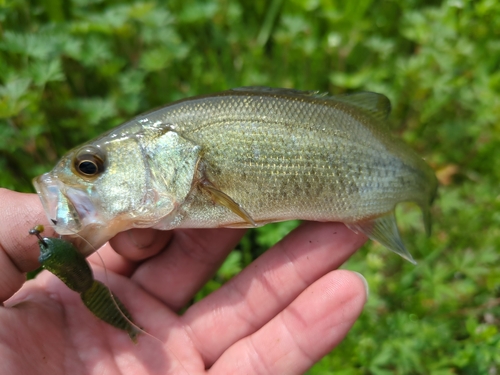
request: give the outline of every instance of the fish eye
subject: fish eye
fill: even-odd
[[[79,171],[86,175],[92,176],[96,174],[98,171],[98,167],[96,163],[92,160],[84,160],[79,163],[78,168]]]
[[[80,150],[75,157],[73,165],[75,171],[82,177],[94,177],[100,174],[104,171],[105,167],[105,159],[104,155],[102,151],[94,147],[87,147]]]

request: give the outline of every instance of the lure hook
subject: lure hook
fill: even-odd
[[[29,230],[29,234],[31,235],[35,235],[41,243],[45,246],[47,246],[47,244],[43,237],[42,238],[41,234],[44,230],[44,226],[42,225],[36,225],[35,227]]]

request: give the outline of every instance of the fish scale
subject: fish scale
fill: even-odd
[[[225,91],[217,94],[185,99],[140,116],[67,154],[53,171],[38,178],[34,183],[50,218],[61,216],[61,233],[68,234],[70,229],[84,236],[95,246],[101,245],[118,232],[134,227],[150,227],[166,230],[181,227],[250,227],[276,221],[299,219],[322,221],[342,221],[352,229],[365,234],[412,261],[401,240],[395,223],[394,208],[399,202],[414,201],[422,208],[426,229],[430,228],[429,207],[436,193],[437,183],[432,169],[402,142],[391,135],[385,123],[390,110],[389,100],[381,94],[365,92],[332,97],[294,90],[253,87]],[[86,166],[96,164],[96,175],[86,176],[79,172],[79,158],[89,157]],[[80,215],[79,220],[65,220],[64,213],[72,211]],[[81,153],[83,149],[95,150],[96,156]],[[54,194],[55,190],[62,191],[63,201]],[[73,191],[68,186],[81,191],[76,199]],[[102,159],[103,166],[97,171]]]

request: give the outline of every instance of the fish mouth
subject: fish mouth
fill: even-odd
[[[99,203],[94,204],[92,187],[74,186],[62,182],[54,173],[50,172],[34,178],[33,184],[42,203],[46,215],[50,222],[54,224],[54,230],[66,240],[70,242],[85,256],[92,254],[118,232],[129,228],[119,220],[115,222],[110,222],[103,213]]]
[[[53,223],[55,231],[61,235],[71,235],[76,234],[81,231],[84,227],[94,221],[96,217],[96,211],[87,193],[79,189],[67,186],[49,173],[46,173],[33,179],[33,184],[41,201],[49,221]]]

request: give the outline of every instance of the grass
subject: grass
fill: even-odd
[[[149,1],[57,0],[0,0],[0,186],[21,191],[32,191],[31,178],[50,169],[65,151],[144,111],[183,97],[247,85],[260,85],[325,91],[336,94],[360,89],[384,93],[392,100],[391,128],[434,167],[441,183],[439,197],[433,209],[434,235],[426,239],[414,208],[403,206],[397,212],[408,248],[420,263],[415,267],[371,242],[345,265],[366,275],[372,294],[363,314],[341,346],[311,369],[309,374],[497,374],[500,370],[500,191],[500,27],[500,7],[492,0],[405,1],[276,0],[266,1],[193,0]],[[295,223],[268,226],[249,233],[200,296],[214,290],[287,232]]]

